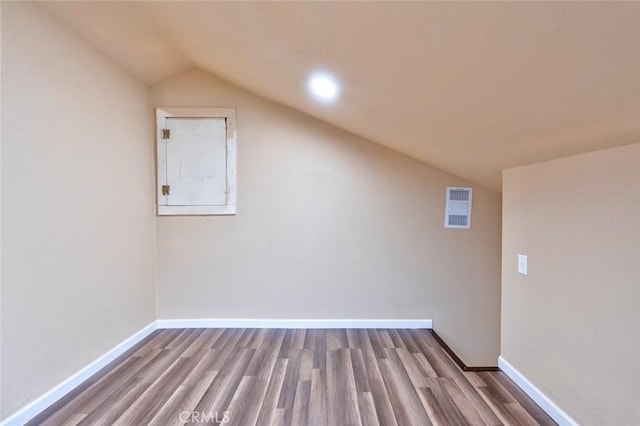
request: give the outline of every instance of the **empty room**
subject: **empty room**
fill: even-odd
[[[555,425],[640,426],[640,2],[423,2],[1,1],[0,223],[0,425],[329,425]]]

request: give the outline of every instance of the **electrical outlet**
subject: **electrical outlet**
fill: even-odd
[[[527,275],[527,255],[519,254],[518,255],[518,272],[524,275]]]

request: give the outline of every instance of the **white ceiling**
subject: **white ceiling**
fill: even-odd
[[[329,123],[499,192],[501,169],[612,146],[640,142],[640,3],[524,2],[162,2],[44,2],[42,7],[150,86],[194,67],[213,73],[255,93],[307,113]],[[328,70],[341,81],[342,97],[331,106],[315,103],[306,92],[306,77],[315,70]]]

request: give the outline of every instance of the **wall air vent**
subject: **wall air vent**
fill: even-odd
[[[445,228],[460,228],[469,229],[471,224],[472,196],[473,188],[453,187],[447,187],[446,207],[445,216]]]

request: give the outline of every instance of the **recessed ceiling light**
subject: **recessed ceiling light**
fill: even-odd
[[[340,91],[340,87],[334,78],[328,74],[324,73],[318,73],[311,76],[308,83],[308,88],[313,96],[320,102],[330,103],[336,99]]]

